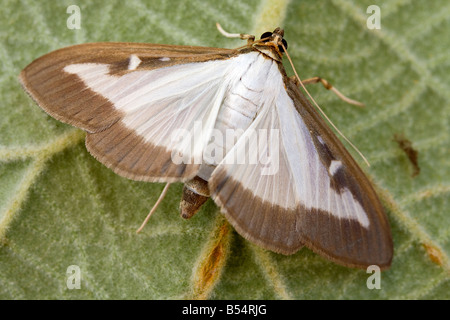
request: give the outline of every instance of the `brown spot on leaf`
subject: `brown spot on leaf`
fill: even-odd
[[[413,170],[412,177],[413,177],[417,176],[420,172],[420,168],[418,162],[418,151],[413,148],[412,145],[411,141],[406,138],[403,134],[395,134],[394,137],[394,141],[396,141],[401,149],[404,151],[408,158],[411,163],[412,163],[414,171]]]
[[[193,299],[203,300],[208,298],[210,293],[220,277],[227,256],[229,244],[229,238],[231,227],[227,221],[220,215],[219,221],[213,235],[212,240],[204,251],[194,275],[193,288]]]
[[[444,262],[443,261],[443,254],[440,249],[432,245],[427,244],[423,244],[423,246],[425,249],[431,261],[436,264],[440,266],[443,266]]]

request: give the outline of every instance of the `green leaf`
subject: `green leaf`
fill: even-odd
[[[0,299],[175,299],[179,298],[218,299],[450,299],[450,222],[448,213],[450,186],[449,138],[450,62],[449,50],[450,8],[448,1],[300,1],[252,0],[202,1],[198,0],[160,1],[21,1],[3,1],[0,13],[0,93],[1,97],[0,120]],[[120,41],[232,47],[242,45],[241,41],[224,38],[215,29],[214,22],[220,22],[226,31],[259,34],[280,25],[284,27],[290,53],[301,78],[324,76],[345,94],[366,104],[363,110],[346,104],[320,86],[310,86],[310,91],[334,122],[370,160],[371,168],[366,167],[359,157],[355,157],[372,180],[387,210],[393,232],[395,252],[392,268],[381,274],[381,290],[369,290],[365,284],[370,274],[334,264],[305,249],[292,256],[284,256],[260,249],[242,238],[228,225],[211,200],[192,220],[185,221],[179,217],[178,208],[182,185],[174,184],[142,234],[136,235],[136,230],[158,197],[164,185],[130,181],[116,175],[91,157],[84,147],[84,133],[49,117],[35,105],[20,87],[17,77],[22,68],[41,55],[70,44],[100,41]],[[394,139],[394,134],[404,134],[418,152],[420,174],[413,179],[413,167]],[[368,5],[381,7],[381,30],[369,30],[366,25]],[[67,29],[67,7],[74,4],[81,8],[81,30]],[[80,266],[81,289],[69,289],[67,269],[71,265]]]

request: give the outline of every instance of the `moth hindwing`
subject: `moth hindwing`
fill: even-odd
[[[292,80],[287,76],[281,60],[286,43],[281,28],[266,34],[259,41],[248,36],[248,46],[235,49],[129,43],[90,43],[57,50],[37,59],[25,68],[20,75],[21,84],[39,106],[56,119],[87,131],[86,147],[93,156],[120,175],[130,179],[157,182],[185,182],[181,208],[184,217],[191,217],[210,196],[228,220],[242,236],[266,249],[285,254],[293,254],[304,246],[335,262],[346,266],[364,268],[374,264],[386,269],[390,266],[393,252],[389,224],[383,208],[373,188],[360,168]]]

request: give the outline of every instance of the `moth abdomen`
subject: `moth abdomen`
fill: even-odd
[[[210,196],[208,185],[208,182],[197,176],[191,180],[187,181],[184,186],[183,191],[182,198],[180,204],[180,213],[183,218],[188,219],[192,217],[196,213],[200,210],[201,206],[205,203]]]

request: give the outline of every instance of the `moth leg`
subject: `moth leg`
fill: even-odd
[[[166,185],[164,188],[155,204],[150,211],[146,218],[142,224],[136,232],[137,233],[138,233],[142,230],[149,220],[151,216],[156,210],[159,205],[164,198],[167,193],[170,183],[166,183]]]
[[[313,84],[320,83],[324,86],[325,89],[330,90],[334,93],[342,100],[347,103],[358,106],[363,107],[364,107],[364,104],[358,101],[349,98],[344,95],[337,89],[330,84],[327,80],[320,77],[315,77],[307,79],[306,79],[301,82],[305,85],[309,84]],[[295,76],[293,76],[289,78],[298,86],[300,86],[300,84]]]
[[[219,32],[226,37],[231,38],[239,38],[243,40],[247,40],[247,44],[250,45],[254,42],[255,38],[255,36],[254,35],[244,34],[235,34],[229,33],[224,30],[219,23],[216,23],[216,26]]]

